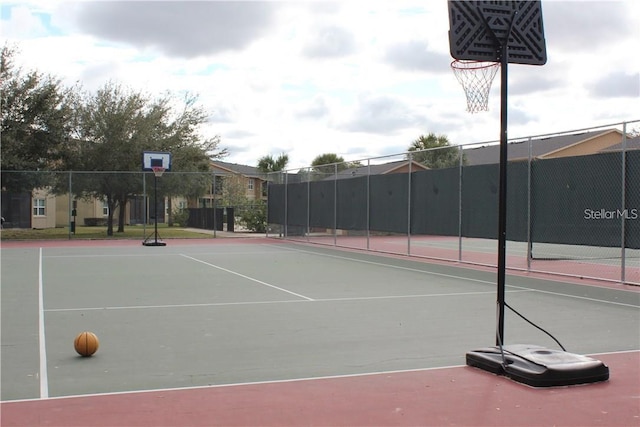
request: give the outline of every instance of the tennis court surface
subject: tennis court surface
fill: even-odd
[[[395,425],[565,425],[640,426],[640,288],[609,283],[560,281],[524,274],[507,276],[506,298],[509,305],[552,334],[571,352],[594,356],[610,366],[610,381],[590,385],[535,389],[464,365],[466,351],[494,345],[496,308],[495,272],[398,256],[390,256],[261,238],[192,241],[176,240],[163,247],[146,247],[137,242],[108,242],[96,241],[3,243],[1,251],[2,273],[2,329],[1,426],[77,426],[348,425],[352,426]],[[558,348],[552,339],[509,311],[505,319],[505,344],[524,343]],[[88,329],[100,338],[100,347],[95,356],[84,358],[74,353],[74,336]]]

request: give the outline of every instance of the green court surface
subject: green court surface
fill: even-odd
[[[147,247],[129,242],[105,245],[98,242],[2,245],[2,401],[325,377],[464,365],[467,350],[494,345],[496,325],[496,295],[495,272],[432,263],[405,257],[379,255],[264,239],[238,239],[212,242],[170,242],[166,247]],[[640,291],[628,286],[580,284],[518,275],[507,276],[506,301],[533,322],[551,333],[571,352],[585,354],[640,350]],[[557,348],[554,340],[507,310],[504,343],[528,343]],[[88,358],[77,356],[72,345],[76,334],[86,330],[96,333],[100,340],[99,352]]]

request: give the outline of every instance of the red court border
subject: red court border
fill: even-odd
[[[610,367],[610,381],[570,387],[534,388],[468,366],[402,372],[238,385],[72,397],[1,403],[1,423],[3,427],[26,426],[183,426],[448,426],[640,426],[640,351],[594,355]]]

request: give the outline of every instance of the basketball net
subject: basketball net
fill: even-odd
[[[163,167],[155,166],[151,167],[151,168],[153,172],[156,177],[161,177],[163,174],[165,170],[165,168]]]
[[[500,66],[499,62],[474,61],[460,60],[454,60],[451,64],[454,74],[459,82],[463,87],[467,101],[467,112],[474,113],[484,111],[488,111],[488,102],[491,85]]]

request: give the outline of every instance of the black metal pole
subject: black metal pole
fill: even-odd
[[[499,181],[498,236],[498,259],[497,290],[498,318],[498,323],[496,341],[496,345],[501,346],[504,342],[505,283],[506,259],[506,229],[507,207],[507,125],[507,70],[508,66],[507,55],[507,43],[505,42],[501,49],[500,65],[501,69],[501,91],[500,140]]]
[[[157,246],[158,240],[158,218],[157,213],[158,215],[157,194],[157,177],[154,173],[154,214],[155,222],[154,220],[155,225],[154,227],[155,243]]]

